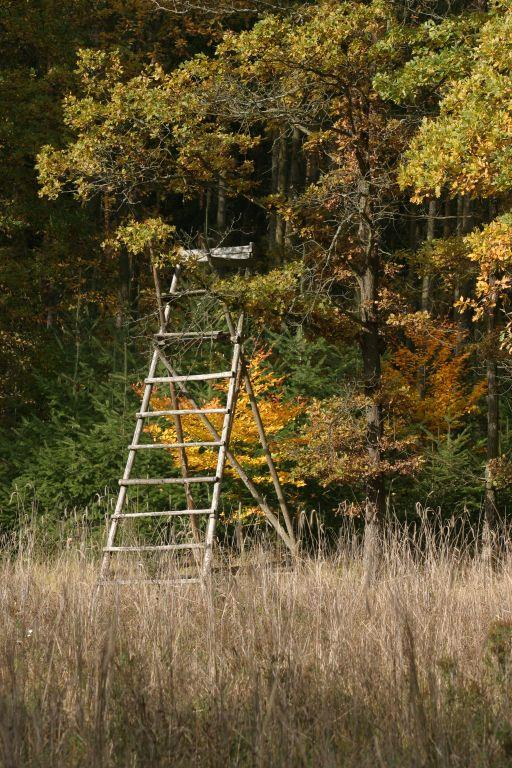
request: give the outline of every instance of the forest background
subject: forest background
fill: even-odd
[[[254,379],[279,470],[295,514],[312,514],[328,529],[337,529],[343,514],[370,522],[389,513],[412,519],[424,513],[494,523],[506,515],[511,503],[511,340],[509,302],[512,259],[511,171],[512,129],[512,5],[508,2],[413,0],[334,2],[166,0],[5,0],[0,7],[0,287],[0,523],[5,533],[17,528],[21,516],[35,516],[51,532],[77,519],[101,532],[120,476],[147,363],[148,338],[156,322],[149,263],[152,258],[166,271],[180,258],[177,246],[255,243],[258,255],[252,276],[215,280],[210,287],[231,304],[247,308],[251,329]],[[258,477],[264,462],[243,413],[233,436],[246,468]],[[233,477],[228,479],[224,513],[228,527],[237,513],[249,527],[259,520]]]

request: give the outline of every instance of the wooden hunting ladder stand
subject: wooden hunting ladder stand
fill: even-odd
[[[226,305],[206,290],[187,285],[187,258],[215,270],[219,265],[244,265],[252,256],[252,245],[232,248],[218,248],[207,251],[184,251],[184,263],[175,267],[169,294],[161,294],[157,272],[153,267],[160,328],[153,338],[153,350],[147,378],[145,382],[140,410],[136,415],[136,423],[114,512],[109,522],[109,529],[101,567],[100,584],[147,581],[159,583],[183,584],[203,581],[211,572],[216,525],[219,517],[222,484],[226,461],[232,466],[270,523],[293,554],[296,550],[296,542],[290,517],[270,451],[244,356],[243,339],[244,313],[234,320]],[[284,526],[230,450],[230,441],[239,390],[242,384],[246,390],[264,454],[275,490]],[[231,361],[229,369],[217,372],[179,374],[175,357],[180,345],[205,341],[212,343],[229,341]],[[171,310],[180,302],[200,302],[207,295],[220,307],[225,323],[225,329],[201,331],[186,330],[170,331]],[[115,544],[124,520],[155,517],[173,521],[188,521],[188,525],[181,525],[176,536],[176,524],[171,529],[173,540],[162,544]],[[126,511],[129,489],[147,485],[160,487],[177,484],[184,487],[186,508],[157,511]],[[111,558],[130,552],[168,552],[174,555],[169,561],[174,571],[155,576],[135,578],[129,573],[127,578],[112,573]],[[158,450],[177,450],[181,472],[181,477],[131,477],[138,452]],[[189,383],[228,380],[225,406],[216,408],[204,408],[189,388]],[[201,448],[219,451],[214,475],[190,475],[187,454],[188,448]],[[170,443],[143,442],[144,427],[150,420],[173,417],[176,442]],[[182,418],[197,416],[211,438],[207,441],[185,442]],[[151,399],[155,387],[168,384],[171,408],[167,410],[152,410]],[[208,507],[196,508],[192,488],[198,484],[208,484],[212,488]],[[218,429],[209,417],[213,414],[223,414],[222,429]],[[206,518],[206,525],[197,524],[201,518]],[[178,537],[188,533],[186,541]],[[163,368],[164,375],[159,375],[159,368]],[[180,397],[186,402],[183,408]]]

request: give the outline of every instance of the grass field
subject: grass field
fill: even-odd
[[[310,767],[369,766],[510,766],[512,762],[512,564],[507,557],[495,568],[457,548],[424,539],[420,549],[404,534],[388,537],[375,580],[363,588],[361,557],[355,544],[346,541],[335,554],[306,557],[293,569],[278,568],[264,550],[252,551],[238,573],[218,572],[211,593],[194,586],[172,591],[149,585],[102,592],[94,601],[97,564],[94,557],[69,550],[47,561],[28,550],[3,560],[0,582],[0,736],[2,764],[5,768],[99,766],[205,766]]]

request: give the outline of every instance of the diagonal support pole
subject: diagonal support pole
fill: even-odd
[[[294,543],[295,549],[297,545],[291,519],[284,495],[281,483],[270,451],[268,441],[254,391],[244,358],[242,358],[243,376],[244,384],[246,389],[254,419],[256,424],[261,444],[274,487],[279,504],[290,540]],[[231,334],[233,334],[234,327],[232,318],[228,308],[224,307],[227,324]]]
[[[180,447],[178,450],[180,469],[183,479],[186,480],[189,476],[188,458],[184,447]],[[181,416],[175,414],[173,418],[176,434],[176,439],[178,443],[184,443],[184,436]],[[196,507],[191,488],[190,483],[184,482],[184,489],[187,509],[194,510]],[[173,410],[179,411],[179,403],[174,383],[169,383],[170,396]],[[190,516],[190,523],[194,540],[199,543],[200,537],[198,523],[194,516]]]
[[[283,516],[288,534],[296,547],[295,536],[291,519],[284,495],[279,477],[270,451],[267,438],[259,409],[250,378],[248,373],[245,358],[242,362],[243,368],[243,377],[244,383],[249,399],[255,422],[257,427],[261,445],[264,453],[276,494]]]
[[[230,450],[226,450],[226,457],[229,462],[262,510],[267,518],[278,534],[293,554],[296,554],[297,547],[295,538],[290,537],[288,533],[282,526],[278,518],[270,508],[262,496],[241,465],[234,456]],[[220,440],[220,434],[205,414],[199,414],[199,417],[204,425],[215,440]],[[178,386],[182,394],[190,401],[194,408],[199,407],[183,382],[178,382]],[[163,354],[160,349],[156,351],[161,361],[172,376],[177,376],[176,372],[171,364]]]

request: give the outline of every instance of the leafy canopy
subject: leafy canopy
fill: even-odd
[[[507,192],[512,186],[512,98],[510,88],[510,73],[512,66],[512,6],[508,1],[495,4],[489,19],[482,27],[470,59],[471,67],[465,76],[450,81],[441,100],[439,115],[433,118],[425,118],[405,157],[399,178],[402,187],[412,187],[414,201],[419,202],[430,196],[439,197],[445,189],[449,195],[494,196]]]

